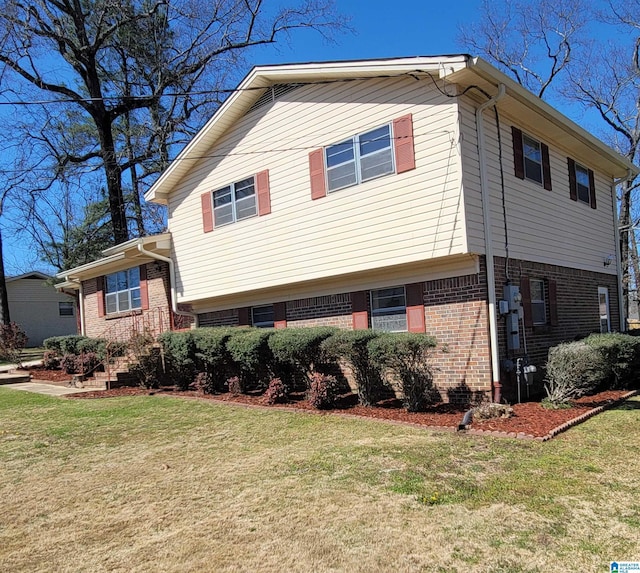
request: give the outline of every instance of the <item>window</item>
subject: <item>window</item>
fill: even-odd
[[[407,331],[406,296],[404,286],[375,290],[371,291],[371,322],[372,328],[376,330],[393,331]]]
[[[140,286],[140,270],[138,266],[133,268],[105,276],[105,285],[106,289],[105,293],[106,311],[107,314],[127,311],[141,308],[142,304]]]
[[[531,308],[533,325],[543,325],[547,323],[546,314],[545,292],[544,281],[540,279],[531,279],[530,284]]]
[[[329,192],[334,191],[388,174],[393,173],[395,169],[392,142],[391,124],[389,124],[355,136],[325,149],[328,188]]]
[[[524,134],[522,137],[523,144],[524,170],[525,178],[543,184],[543,174],[542,151],[540,142]]]
[[[232,223],[253,216],[257,214],[256,202],[255,179],[253,176],[237,182],[213,192],[213,201],[214,223],[216,227]]]
[[[251,311],[252,323],[253,327],[265,328],[274,327],[274,309],[273,305],[266,305],[264,306],[252,307]]]
[[[74,314],[74,303],[72,302],[60,302],[58,303],[59,311],[59,316],[73,316]]]
[[[598,287],[599,314],[600,326],[600,332],[605,333],[610,332],[609,298],[608,289],[607,287]]]
[[[570,191],[570,198],[575,201],[585,203],[593,209],[596,209],[595,176],[593,171],[575,162],[572,158],[568,158],[569,181]]]
[[[590,204],[591,200],[590,201],[591,192],[589,176],[589,170],[578,164],[575,164],[575,170],[577,189],[577,199],[585,203]]]

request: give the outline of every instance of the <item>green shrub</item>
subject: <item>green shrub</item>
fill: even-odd
[[[437,344],[434,337],[425,334],[415,333],[383,333],[368,343],[368,348],[371,359],[379,368],[387,368],[393,373],[399,382],[403,398],[404,407],[411,412],[423,411],[433,400],[433,378],[430,363],[430,354]]]
[[[167,378],[173,382],[180,390],[186,390],[194,380],[196,375],[196,348],[193,331],[188,331],[184,332],[168,332],[161,334],[158,338],[164,350],[165,365]]]
[[[340,386],[337,380],[334,376],[323,374],[315,371],[312,375],[308,391],[307,392],[307,398],[312,407],[319,409],[329,409],[334,407],[339,396],[340,390]]]
[[[296,374],[304,376],[309,384],[314,371],[323,365],[324,357],[321,345],[324,340],[335,333],[337,329],[330,327],[314,327],[310,328],[290,328],[274,330],[268,340],[268,344],[276,361],[285,366],[281,375],[295,378]],[[295,380],[290,380],[292,384]]]
[[[159,387],[160,381],[163,377],[162,358],[160,348],[150,346],[147,352],[136,356],[136,363],[130,367],[129,371],[136,379],[139,386],[148,389],[154,389]]]
[[[87,353],[91,353],[95,354],[103,360],[106,356],[106,351],[107,341],[103,339],[95,338],[85,338],[78,341],[76,345],[77,354]],[[115,354],[111,353],[112,357]]]
[[[578,398],[595,390],[607,377],[608,369],[606,361],[602,352],[583,341],[566,343],[550,348],[546,368],[546,382],[545,386],[548,396],[548,400],[551,404],[556,405],[565,403],[572,399]]]
[[[228,340],[236,329],[226,327],[221,327],[217,328],[200,328],[190,331],[193,338],[195,353],[195,365],[198,372],[206,372],[210,374],[215,391],[224,391],[224,387],[227,380],[231,375],[237,374],[231,357],[226,345]]]
[[[600,387],[604,389],[629,389],[638,387],[640,368],[640,339],[626,334],[614,333],[593,334],[583,341],[592,348],[598,350],[603,356],[607,369],[606,379]]]
[[[67,336],[58,336],[45,339],[43,343],[45,349],[55,351],[60,356],[67,354],[72,354],[76,355],[81,353],[80,345],[89,339],[88,337],[80,335],[69,335]]]
[[[326,355],[338,357],[346,361],[352,372],[360,403],[365,406],[370,406],[376,403],[382,396],[386,386],[381,374],[381,370],[378,364],[372,361],[369,352],[369,343],[381,334],[372,330],[340,330],[322,342],[321,346]]]
[[[51,350],[45,350],[43,354],[43,358],[42,362],[43,368],[51,370],[55,370],[60,369],[60,362],[61,358],[55,351]]]
[[[232,332],[226,343],[226,347],[237,371],[242,380],[245,389],[258,388],[266,388],[274,374],[274,358],[268,344],[268,340],[273,331],[268,329],[252,328],[241,328]]]
[[[67,374],[78,374],[78,367],[77,354],[64,354],[60,360],[60,366],[63,371]]]

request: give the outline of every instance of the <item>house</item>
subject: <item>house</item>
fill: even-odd
[[[528,364],[543,366],[548,347],[589,333],[624,329],[615,193],[615,183],[638,172],[635,166],[569,119],[481,59],[463,55],[267,66],[255,67],[146,194],[146,200],[167,205],[169,230],[154,246],[150,237],[116,247],[101,261],[61,274],[83,289],[85,332],[96,332],[95,323],[118,317],[121,310],[144,306],[144,297],[134,298],[145,273],[124,277],[128,264],[140,265],[142,255],[172,263],[166,303],[193,316],[197,325],[311,326],[318,325],[432,333],[440,341],[435,379],[444,399],[465,400],[476,394],[498,400],[515,395],[515,373]],[[131,296],[122,308],[112,301]],[[110,260],[117,252],[124,256],[115,263]]]
[[[77,333],[76,304],[74,298],[59,292],[48,281],[52,278],[45,274],[33,271],[18,276],[6,278],[6,284],[10,318],[14,322],[18,324],[28,337],[27,347],[33,347],[42,346],[43,340],[50,337]]]

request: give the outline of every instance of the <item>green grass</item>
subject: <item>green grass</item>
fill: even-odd
[[[637,540],[640,536],[637,476],[640,472],[640,399],[600,415],[547,443],[437,433],[365,420],[254,409],[154,396],[96,400],[65,400],[0,388],[0,571],[283,571],[431,571],[526,572],[556,570],[605,571],[609,561],[637,559]]]

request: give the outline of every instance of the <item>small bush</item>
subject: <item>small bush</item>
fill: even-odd
[[[159,387],[160,381],[163,377],[162,360],[160,349],[156,347],[150,347],[147,354],[141,354],[136,357],[137,363],[130,367],[129,371],[136,379],[140,387],[148,389],[154,389]]]
[[[265,388],[274,374],[274,358],[268,344],[268,340],[273,331],[268,329],[250,328],[241,328],[231,333],[226,343],[226,347],[234,364],[234,368],[242,379],[245,389],[256,388]]]
[[[566,403],[572,399],[578,398],[595,390],[607,377],[608,368],[603,353],[584,342],[585,341],[564,343],[550,349],[546,369],[546,382],[545,386],[548,396],[548,401],[554,405]]]
[[[77,355],[73,354],[64,354],[60,360],[60,365],[63,371],[67,374],[78,374],[78,364]]]
[[[0,324],[0,359],[20,365],[21,361],[20,357],[22,352],[28,341],[26,334],[14,321],[7,324]]]
[[[42,362],[43,368],[50,370],[55,370],[60,369],[60,361],[61,359],[54,350],[45,350],[43,354],[43,358]]]
[[[640,367],[640,339],[626,334],[612,333],[591,335],[584,340],[585,343],[602,354],[607,369],[605,381],[600,385],[600,389],[630,389],[638,387]]]
[[[80,354],[82,350],[79,346],[89,340],[88,337],[80,335],[69,335],[67,336],[63,336],[51,337],[44,340],[43,344],[46,349],[55,351],[60,356],[67,354],[72,354],[76,355]],[[86,344],[90,344],[88,341]]]
[[[473,419],[478,421],[499,418],[509,418],[513,416],[513,408],[507,405],[495,403],[485,403],[473,409]]]
[[[411,412],[423,411],[433,400],[433,378],[430,363],[430,353],[436,345],[436,340],[432,336],[416,333],[382,333],[381,335],[371,340],[368,344],[369,353],[372,361],[380,368],[387,368],[393,373],[400,383],[404,407]]]
[[[268,344],[273,354],[275,360],[290,368],[290,372],[285,371],[281,374],[286,375],[292,374],[295,378],[296,374],[305,376],[309,382],[314,371],[323,363],[324,357],[321,345],[324,340],[335,333],[337,329],[330,327],[314,327],[312,328],[290,328],[274,330],[268,340]]]
[[[286,403],[288,399],[288,389],[281,379],[277,378],[273,378],[270,382],[263,396],[263,399],[266,404],[272,405],[280,403]]]
[[[194,380],[197,372],[196,367],[196,350],[195,341],[191,330],[186,332],[168,332],[161,334],[158,340],[163,345],[167,378],[177,386],[181,390],[186,390]]]
[[[372,361],[369,352],[369,342],[378,337],[381,333],[370,330],[341,330],[324,340],[321,346],[326,355],[336,356],[346,361],[351,369],[357,389],[359,401],[363,406],[370,406],[376,403],[382,396],[386,386],[381,373],[379,365]]]
[[[233,376],[227,380],[227,384],[229,392],[234,396],[237,396],[243,393],[243,388],[241,380],[238,376]]]
[[[208,372],[211,376],[215,391],[223,392],[225,383],[230,376],[239,374],[234,368],[232,359],[226,345],[228,341],[235,329],[227,327],[220,327],[218,328],[200,328],[190,331],[193,340],[195,352],[195,365],[198,372],[203,371]]]
[[[340,386],[337,380],[334,376],[322,374],[315,371],[312,375],[310,385],[307,394],[307,398],[312,407],[319,409],[329,409],[334,407],[339,396]]]
[[[212,394],[216,391],[213,383],[213,378],[210,373],[206,372],[198,372],[195,378],[194,384],[196,391],[206,394]]]
[[[75,367],[75,372],[81,374],[85,375],[89,375],[93,373],[101,363],[101,360],[95,352],[85,352],[75,357],[76,366]]]

